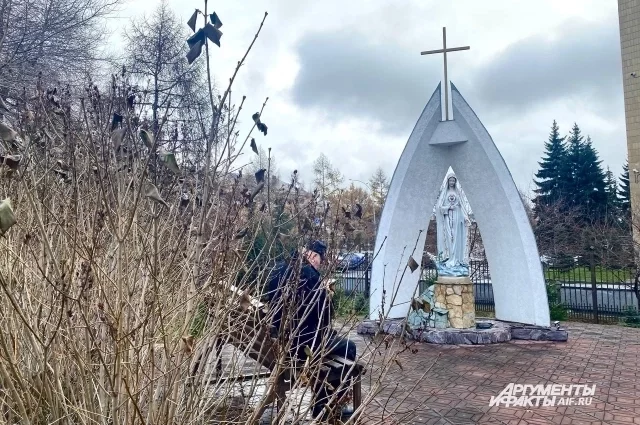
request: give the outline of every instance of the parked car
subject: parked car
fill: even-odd
[[[365,254],[361,253],[343,253],[339,254],[337,260],[338,260],[337,269],[341,271],[358,269],[364,265],[366,258]]]

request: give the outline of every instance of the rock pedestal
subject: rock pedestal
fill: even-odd
[[[449,325],[451,328],[462,329],[475,327],[475,309],[474,290],[473,285],[469,277],[447,277],[443,276],[438,278],[435,285],[435,308],[444,308],[448,310],[448,315]]]
[[[483,319],[480,323],[491,326],[487,328],[478,328],[456,329],[450,327],[443,329],[434,328],[420,329],[412,329],[408,335],[410,339],[429,343],[453,345],[479,345],[499,343],[514,340],[523,340],[564,342],[568,341],[568,334],[566,330],[540,326],[517,324],[489,319]],[[404,319],[386,319],[381,327],[376,320],[366,320],[358,324],[357,333],[363,335],[376,335],[380,332],[396,336],[407,336],[407,332]]]

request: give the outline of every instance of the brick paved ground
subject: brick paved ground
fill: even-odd
[[[381,424],[472,424],[640,424],[640,329],[576,323],[567,323],[562,326],[569,330],[569,342],[563,343],[512,341],[508,343],[483,346],[441,346],[416,342],[411,347],[415,352],[402,353],[399,358],[402,369],[396,363],[377,361],[371,366],[363,382],[363,395],[367,404],[362,423]],[[499,395],[508,383],[523,384],[596,384],[596,391],[591,405],[519,408],[489,407],[490,397]],[[378,394],[371,394],[372,378],[379,376],[379,367],[392,363]],[[310,395],[289,393],[292,408],[308,405]],[[255,373],[255,363],[248,360],[232,362],[246,373]],[[370,346],[362,336],[351,332],[350,336],[358,344],[360,353],[365,353]],[[225,347],[227,361],[239,353],[230,347]],[[269,424],[274,410],[266,412],[262,423]],[[255,402],[262,396],[263,388],[259,388],[254,394]]]
[[[366,413],[367,423],[404,424],[470,424],[475,423],[500,424],[640,424],[640,329],[575,323],[568,323],[563,326],[569,330],[569,342],[561,343],[513,341],[508,343],[484,346],[438,346],[427,344],[414,344],[415,353],[403,353],[400,357],[402,368],[394,365],[386,380],[386,385],[368,406]],[[489,407],[490,398],[499,394],[508,383],[527,384],[596,384],[596,391],[591,406],[566,406],[519,408]],[[362,348],[367,344],[357,335],[358,345]],[[372,384],[365,379],[363,392]],[[421,379],[423,373],[430,367],[429,375]]]

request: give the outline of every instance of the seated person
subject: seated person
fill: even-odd
[[[271,273],[269,282],[270,304],[275,310],[273,324],[278,331],[278,335],[286,337],[295,330],[293,337],[291,355],[303,360],[307,357],[305,346],[313,352],[321,351],[326,355],[337,355],[355,361],[356,357],[356,347],[354,342],[337,334],[331,327],[332,309],[330,297],[332,293],[328,287],[322,284],[318,268],[325,259],[326,245],[321,241],[312,241],[302,251],[302,266],[297,280],[293,268],[297,258],[295,254],[290,262],[279,262]],[[335,391],[319,382],[314,389],[316,397],[313,409],[313,417],[327,417],[330,411],[325,408]],[[348,389],[344,384],[334,400],[340,400]],[[338,388],[341,383],[339,379],[329,383],[331,387]],[[347,416],[353,413],[351,409],[343,409],[342,416]],[[282,315],[285,310],[288,315]]]

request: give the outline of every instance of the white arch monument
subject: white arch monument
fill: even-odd
[[[550,326],[549,310],[542,268],[534,236],[519,193],[504,160],[484,126],[453,84],[451,84],[453,120],[442,121],[441,88],[439,84],[421,115],[396,166],[379,224],[372,272],[370,302],[370,318],[377,321],[382,313],[385,318],[406,318],[419,278],[418,271],[412,273],[406,265],[410,254],[419,261],[425,243],[426,229],[445,174],[451,166],[465,191],[482,236],[491,276],[495,303],[496,319],[527,324]]]

